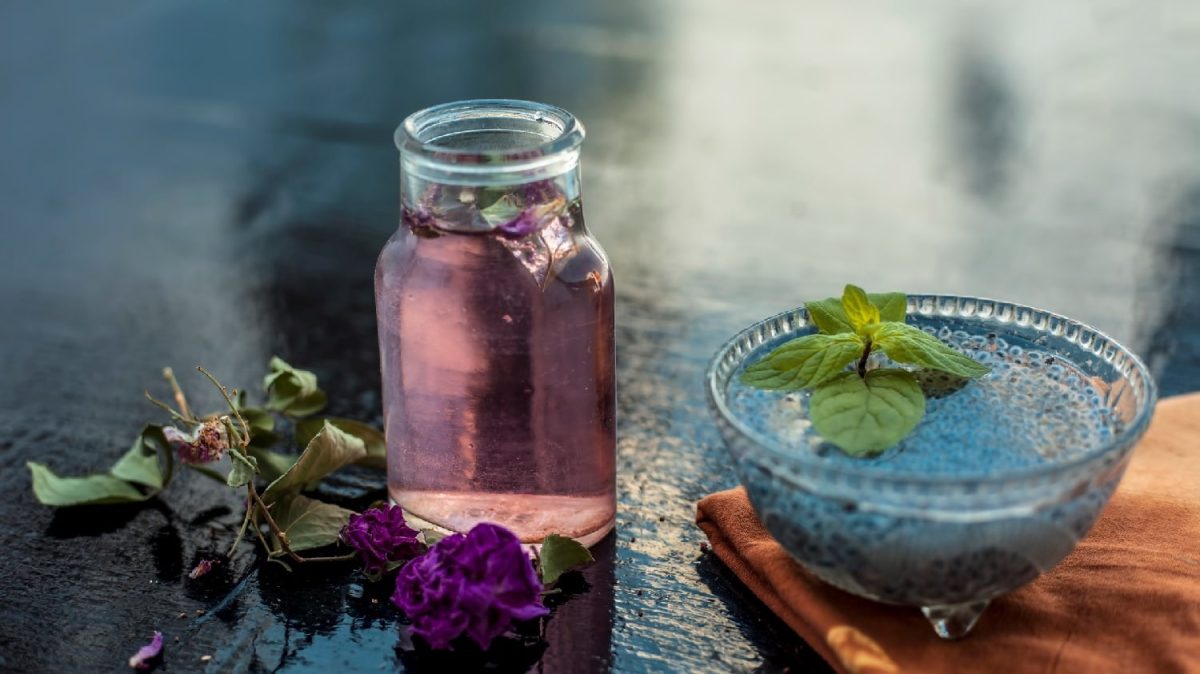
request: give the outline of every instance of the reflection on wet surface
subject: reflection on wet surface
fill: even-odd
[[[810,652],[703,553],[692,521],[696,499],[736,481],[704,409],[701,374],[715,347],[747,323],[854,281],[869,288],[951,292],[1004,298],[1061,312],[1093,324],[1146,354],[1166,394],[1197,388],[1200,375],[1200,113],[1200,9],[1180,0],[1149,10],[1117,2],[1003,3],[865,3],[583,2],[313,4],[131,1],[70,9],[26,3],[0,9],[0,116],[0,307],[10,319],[0,337],[0,456],[7,480],[0,524],[14,535],[0,591],[0,669],[77,671],[121,662],[155,628],[167,632],[169,661],[183,671],[212,654],[211,671],[445,669],[454,662],[402,652],[393,608],[350,571],[320,580],[242,563],[199,582],[185,577],[199,555],[219,548],[239,507],[236,496],[194,479],[174,486],[159,506],[56,515],[34,505],[22,462],[38,457],[63,472],[107,466],[149,414],[140,397],[166,363],[181,371],[199,361],[238,385],[253,384],[272,352],[317,371],[334,401],[329,412],[378,422],[380,401],[371,276],[376,254],[397,223],[397,167],[390,131],[406,113],[432,103],[465,97],[506,96],[545,100],[573,110],[589,127],[583,170],[589,225],[609,252],[618,281],[619,510],[617,532],[579,592],[559,605],[544,638],[512,643],[493,663],[507,669],[653,671],[802,670],[820,667]],[[379,495],[383,476],[357,473],[335,481],[330,492],[360,505]],[[41,647],[46,633],[73,645],[66,651]]]

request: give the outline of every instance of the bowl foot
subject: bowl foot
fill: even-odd
[[[921,610],[939,637],[950,640],[962,638],[968,634],[990,602],[990,600],[979,601],[957,604],[924,606]]]

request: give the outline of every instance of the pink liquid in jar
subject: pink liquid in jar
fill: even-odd
[[[535,543],[554,532],[591,545],[613,527],[615,512],[614,296],[612,275],[604,252],[585,227],[578,192],[578,163],[569,160],[527,183],[461,185],[438,182],[405,167],[401,226],[383,248],[375,271],[390,496],[413,517],[448,530],[465,531],[478,522],[495,522],[513,530],[524,542]],[[525,149],[538,135],[507,138],[493,130],[484,144],[493,151],[509,142]],[[453,147],[474,148],[482,139],[469,133]],[[541,134],[542,144],[555,140],[554,128]]]

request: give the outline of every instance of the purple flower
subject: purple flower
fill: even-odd
[[[401,215],[402,222],[411,228],[421,230],[433,228],[435,223],[435,219],[429,209],[422,205],[415,208],[411,208],[402,204]]]
[[[398,574],[393,601],[412,620],[412,632],[424,638],[433,649],[446,649],[454,639],[464,634],[485,650],[516,621],[528,620],[546,615],[549,611],[541,603],[542,585],[527,554],[515,534],[500,526],[485,523],[477,525],[466,535],[455,534],[442,539],[424,555],[408,563]]]
[[[560,215],[564,211],[566,204],[565,199],[559,197],[550,201],[541,203],[535,203],[523,209],[515,218],[497,225],[496,229],[504,235],[511,238],[520,238],[543,228]]]
[[[224,419],[212,419],[205,422],[190,435],[172,426],[163,427],[163,434],[181,462],[188,464],[205,464],[218,460],[229,447],[228,433]]]
[[[541,180],[522,185],[520,192],[525,204],[535,204],[549,202],[553,201],[562,196],[563,196],[556,183],[552,180]]]
[[[142,647],[129,659],[128,663],[131,668],[141,671],[147,671],[153,667],[153,661],[160,656],[163,648],[163,636],[161,632],[155,631],[152,639],[149,644]]]
[[[371,508],[360,514],[351,515],[348,522],[340,533],[340,539],[360,553],[367,574],[376,575],[386,572],[388,563],[411,559],[421,552],[422,545],[417,537],[419,532],[407,525],[400,506],[386,505],[381,508]]]

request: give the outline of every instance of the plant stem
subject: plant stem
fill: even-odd
[[[243,449],[249,444],[250,436],[250,432],[248,424],[242,416],[230,396],[226,388],[207,370],[201,366],[197,366],[197,370],[210,380],[218,389],[233,414],[241,426],[244,435],[239,442]]]
[[[164,367],[162,374],[171,386],[176,403],[182,416],[186,419],[192,419],[186,399],[186,398],[173,372],[172,368],[168,367]]]
[[[183,422],[186,424],[192,424],[196,421],[181,414],[165,403],[156,399],[150,395],[148,391],[144,391],[144,394],[148,401],[167,412],[172,418]]]
[[[872,344],[868,338],[865,343],[863,353],[857,365],[857,371],[860,377],[865,378],[867,370],[866,369],[867,363],[871,352]]]
[[[242,524],[237,535],[226,556],[232,559],[237,548],[243,538],[250,523],[250,509],[247,508]]]

